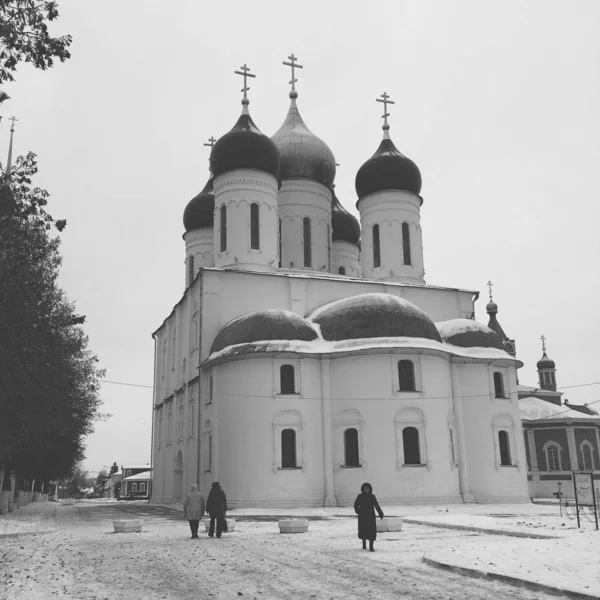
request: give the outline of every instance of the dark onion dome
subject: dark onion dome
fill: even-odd
[[[348,242],[358,246],[361,232],[359,221],[355,217],[344,208],[338,199],[334,190],[332,200],[332,242],[341,241]]]
[[[264,171],[276,177],[278,176],[280,159],[277,147],[274,142],[257,128],[247,110],[247,105],[237,122],[231,130],[220,138],[213,147],[210,157],[210,168],[214,176],[237,169],[254,169]]]
[[[355,186],[359,200],[369,194],[385,190],[404,190],[419,195],[421,190],[422,182],[421,174],[415,163],[400,152],[395,146],[385,131],[383,140],[374,155],[361,166],[356,175]]]
[[[449,344],[465,348],[476,347],[504,349],[502,338],[490,328],[480,323],[470,319],[465,319],[459,318],[436,323],[437,328],[443,341]]]
[[[537,368],[538,370],[547,369],[555,369],[555,362],[547,356],[546,352],[544,350],[542,358],[537,362]]]
[[[271,309],[263,311],[250,313],[235,319],[226,324],[218,333],[214,340],[210,350],[211,354],[230,346],[268,340],[290,340],[311,341],[317,338],[317,333],[309,322],[300,316],[289,311],[276,309]]]
[[[368,293],[336,301],[318,309],[311,315],[310,320],[320,326],[321,334],[324,339],[330,341],[387,337],[404,337],[423,338],[441,342],[441,338],[434,324],[422,310],[407,300],[386,293]]]
[[[271,138],[278,148],[280,156],[280,165],[279,176],[280,180],[299,178],[314,180],[328,187],[332,185],[335,177],[336,169],[335,157],[329,147],[319,138],[309,130],[299,113],[296,103],[296,92],[290,92],[291,104],[287,116],[280,128]]]
[[[213,227],[214,221],[214,210],[215,204],[214,193],[212,187],[212,179],[209,179],[202,191],[189,202],[184,210],[183,219],[184,228],[186,232],[196,229],[208,227]]]

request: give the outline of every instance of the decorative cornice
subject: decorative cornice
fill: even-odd
[[[359,201],[360,206],[359,210],[361,214],[366,211],[382,204],[403,204],[413,207],[419,214],[420,210],[420,202],[419,197],[407,194],[390,194],[389,192],[381,195],[374,194],[364,198]]]
[[[212,228],[204,228],[209,230],[205,235],[198,235],[191,237],[186,238],[186,246],[188,246],[195,242],[203,241],[207,241],[207,242],[212,244],[214,240],[214,234]]]
[[[235,187],[235,189],[241,189],[246,190],[254,188],[266,188],[274,193],[278,190],[278,185],[276,180],[269,175],[269,179],[263,179],[247,177],[237,177],[227,178],[222,176],[218,178],[218,183],[213,182],[213,187],[215,195],[220,192],[229,187]]]
[[[279,191],[280,198],[283,198],[285,193],[298,193],[319,196],[325,200],[330,204],[332,199],[331,192],[323,186],[313,187],[305,185],[296,185],[286,186],[285,183]]]

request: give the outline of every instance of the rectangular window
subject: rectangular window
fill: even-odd
[[[195,411],[195,402],[192,398],[189,403],[188,432],[189,437],[192,437],[194,434]]]
[[[419,432],[417,428],[413,427],[405,427],[402,432],[403,438],[404,462],[405,465],[421,465]]]
[[[360,467],[359,456],[359,451],[358,432],[356,428],[349,428],[344,431],[344,449],[345,467]]]
[[[209,376],[209,388],[207,397],[206,404],[210,404],[213,402],[214,386],[214,381],[212,372]]]
[[[303,232],[304,240],[303,238],[304,264],[305,267],[311,267],[312,263],[311,234],[312,236],[311,227],[311,220],[308,216],[303,219]]]
[[[213,437],[211,433],[208,437],[208,462],[207,460],[208,467],[208,471],[212,471],[213,465]]]
[[[293,429],[283,429],[281,435],[282,468],[297,468],[296,443],[296,431]]]
[[[251,244],[251,249],[259,249],[259,205],[256,203],[252,203],[250,206],[250,212]]]
[[[140,492],[145,492],[146,490],[146,483],[142,482],[141,484],[140,482]]]
[[[280,384],[281,394],[296,394],[295,383],[295,371],[294,366],[290,365],[282,365],[280,369]]]
[[[498,433],[498,438],[500,454],[500,460],[501,466],[512,466],[511,454],[510,449],[510,441],[508,432],[504,430],[500,430]]]
[[[220,251],[222,252],[226,251],[227,247],[227,207],[224,205],[222,205],[220,211],[221,220],[220,227]]]
[[[131,490],[133,492],[137,492],[137,483],[133,482],[135,483],[132,483]]]
[[[379,225],[377,224],[373,226],[372,234],[373,240],[373,260],[374,268],[381,266],[380,239],[380,234]]]
[[[412,360],[400,360],[398,363],[399,391],[416,391],[415,382],[414,366]]]
[[[409,225],[406,222],[402,224],[402,232],[403,254],[403,261],[405,265],[411,265],[410,237]]]

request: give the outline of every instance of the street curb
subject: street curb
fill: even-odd
[[[434,527],[461,530],[472,531],[492,534],[524,538],[541,539],[557,539],[561,536],[541,534],[504,530],[456,524],[446,524],[421,520],[417,519],[403,518],[404,523],[424,525]]]
[[[490,579],[518,587],[524,587],[531,590],[545,592],[552,595],[561,596],[565,596],[573,600],[598,600],[598,596],[569,590],[514,577],[491,572],[482,571],[474,568],[461,567],[446,563],[424,556],[423,555],[422,561],[433,567],[452,571],[464,576],[475,578],[483,578]]]

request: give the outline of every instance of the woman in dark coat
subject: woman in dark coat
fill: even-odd
[[[354,509],[358,517],[358,536],[363,542],[363,549],[366,549],[366,540],[368,539],[370,543],[369,549],[373,552],[374,548],[373,546],[376,539],[377,532],[375,510],[378,513],[380,518],[384,519],[384,514],[380,507],[376,498],[372,491],[372,486],[368,483],[364,483],[361,487],[361,492],[357,497],[354,504]]]
[[[206,506],[206,510],[210,516],[209,536],[213,537],[215,530],[215,520],[216,522],[216,537],[221,538],[222,531],[226,529],[225,515],[227,510],[227,504],[225,492],[221,488],[219,482],[214,482],[208,496]]]

